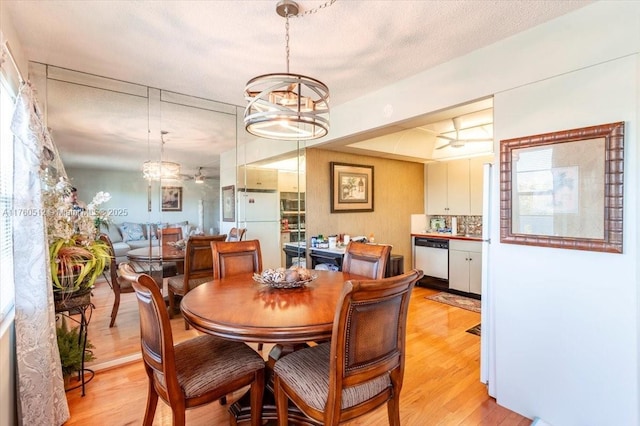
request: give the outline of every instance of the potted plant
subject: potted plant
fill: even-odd
[[[88,240],[77,234],[67,240],[59,239],[50,244],[49,248],[51,272],[55,298],[57,303],[56,307],[58,311],[80,305],[88,304],[91,289],[96,281],[110,261],[110,251],[108,246],[100,240]],[[73,303],[71,299],[76,299]]]
[[[83,355],[84,357],[84,362],[94,361],[95,357],[91,351],[94,347],[88,340],[85,345],[79,333],[78,327],[69,329],[63,316],[60,325],[56,328],[57,340],[61,363],[63,376],[65,383],[65,387],[68,387],[68,382],[72,374],[79,371],[83,368]]]
[[[109,262],[111,254],[107,244],[96,238],[100,224],[108,222],[108,215],[105,211],[97,209],[97,206],[109,200],[111,195],[100,191],[86,208],[79,207],[69,200],[73,189],[67,179],[61,178],[55,183],[45,177],[43,195],[49,246],[49,256],[54,295],[58,302],[62,300],[62,306],[55,305],[57,310],[89,303],[90,290]],[[69,299],[75,296],[85,298],[75,303],[70,303]]]

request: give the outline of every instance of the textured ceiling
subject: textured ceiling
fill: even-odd
[[[2,6],[19,34],[22,47],[29,60],[236,105],[244,105],[242,93],[246,82],[257,75],[285,71],[285,20],[275,13],[275,1],[21,1],[6,0]],[[340,0],[311,14],[307,12],[323,6],[328,2],[299,0],[302,16],[290,18],[290,71],[319,78],[330,87],[332,107],[527,29],[588,4],[591,1],[478,1],[370,1]],[[57,143],[64,145],[63,136],[67,130],[58,129]]]

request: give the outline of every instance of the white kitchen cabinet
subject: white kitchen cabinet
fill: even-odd
[[[482,215],[483,181],[483,164],[492,161],[492,156],[484,156],[468,159],[427,164],[427,215]]]
[[[427,166],[427,215],[444,215],[448,214],[447,191],[448,182],[447,181],[447,163],[443,162],[435,162],[437,163],[432,163]]]
[[[278,188],[278,170],[274,169],[238,166],[238,189],[268,190],[276,191]]]
[[[469,215],[469,160],[458,160],[448,162],[432,163],[427,166],[427,215]]]
[[[305,192],[305,174],[300,172],[300,176],[298,179],[298,172],[286,171],[278,171],[278,188],[279,192]]]
[[[482,250],[482,243],[475,241],[450,240],[449,247],[449,288],[468,293],[481,294]]]

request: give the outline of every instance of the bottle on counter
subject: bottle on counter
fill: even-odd
[[[369,235],[368,242],[373,243],[375,242],[375,238],[374,233],[370,233]]]

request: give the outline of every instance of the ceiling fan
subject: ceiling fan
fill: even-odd
[[[205,179],[209,178],[203,174],[202,171],[202,167],[198,167],[198,171],[193,175],[189,175],[183,174],[181,176],[183,180],[194,180],[195,183],[200,184],[204,183]]]
[[[466,130],[479,127],[482,127],[482,125],[478,126],[474,126],[463,129],[460,128],[460,117],[453,117],[452,120],[455,131],[455,137],[448,136],[443,133],[436,136],[438,138],[444,139],[449,142],[435,149],[442,149],[448,147],[455,148],[459,148],[464,147],[466,143],[481,142],[491,142],[494,140],[491,138],[460,138],[459,134],[460,130]]]

